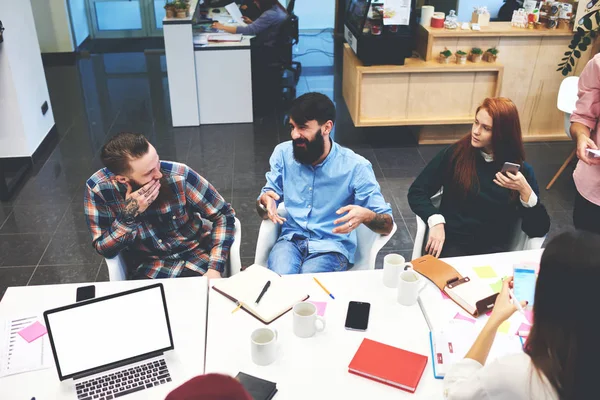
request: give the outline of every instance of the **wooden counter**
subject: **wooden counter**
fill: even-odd
[[[344,50],[343,94],[356,126],[419,125],[419,143],[450,143],[468,132],[476,108],[485,97],[500,96],[511,98],[519,109],[524,139],[528,141],[559,140],[569,140],[564,132],[563,115],[556,107],[558,90],[564,76],[555,70],[571,40],[572,32],[567,30],[534,30],[515,28],[504,22],[492,22],[489,27],[483,27],[481,31],[451,30],[419,27],[417,38],[417,49],[425,61],[418,59],[406,59],[406,66],[381,66],[365,67],[347,45]],[[487,48],[495,47],[500,51],[497,63],[439,64],[436,57],[446,48],[454,53],[458,50],[468,51],[474,47]],[[577,61],[573,74],[578,76],[592,54],[597,53],[598,40]]]

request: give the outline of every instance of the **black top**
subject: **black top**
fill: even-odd
[[[510,242],[513,227],[518,218],[522,218],[522,230],[530,237],[542,237],[549,231],[550,219],[546,210],[539,198],[539,190],[533,169],[528,163],[523,163],[521,171],[538,198],[538,204],[530,208],[523,206],[518,196],[512,201],[510,197],[511,191],[496,185],[493,181],[497,172],[501,170],[504,161],[486,162],[483,156],[477,157],[476,168],[480,188],[474,188],[465,196],[457,191],[453,181],[454,166],[451,162],[451,156],[456,144],[441,151],[425,168],[412,184],[408,193],[408,200],[412,210],[427,223],[429,217],[435,214],[442,214],[446,220],[445,231],[447,236],[461,237],[467,241],[471,238],[482,244],[504,245]],[[439,211],[429,199],[443,187],[444,188]]]

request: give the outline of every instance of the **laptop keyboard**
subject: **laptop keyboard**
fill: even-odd
[[[103,376],[78,383],[75,386],[79,400],[91,400],[95,399],[104,400],[109,400],[114,399],[155,386],[156,386],[172,381],[164,359],[150,362]]]

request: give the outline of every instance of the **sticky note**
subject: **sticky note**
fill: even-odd
[[[492,314],[492,311],[489,311],[484,315],[489,316]]]
[[[495,283],[491,284],[490,285],[491,289],[496,293],[498,293],[501,291],[503,282],[501,281],[503,280],[500,280]]]
[[[327,302],[309,301],[311,303],[315,305],[317,309],[317,314],[320,316],[324,316],[327,305]]]
[[[524,310],[525,316],[528,322],[532,324],[533,324],[534,317],[533,314],[533,310],[529,309],[525,309],[527,310]]]
[[[445,292],[441,291],[442,298],[445,300],[449,299],[449,298],[446,294]]]
[[[18,332],[20,336],[24,339],[29,343],[48,333],[46,329],[40,322],[37,321],[32,324]]]
[[[473,269],[478,276],[479,277],[483,279],[492,278],[498,277],[495,271],[489,266],[482,266],[480,267],[474,267]]]
[[[521,323],[515,334],[521,336],[521,337],[525,337],[528,336],[530,329],[531,331],[531,326],[527,324],[523,323]]]
[[[476,322],[475,319],[468,317],[465,316],[460,313],[457,312],[455,316],[454,317],[455,320],[461,320],[466,321],[471,323],[475,323]]]
[[[497,331],[497,332],[507,334],[510,328],[510,322],[508,321],[504,321],[500,326]]]

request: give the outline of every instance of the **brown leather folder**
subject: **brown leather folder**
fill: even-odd
[[[475,293],[480,292],[483,285],[478,281],[471,281],[469,277],[464,277],[450,265],[430,255],[426,255],[411,261],[414,270],[428,279],[432,282],[453,301],[470,314],[476,317],[486,313],[492,309],[498,294],[497,293],[486,296],[475,297],[476,300],[470,299],[465,301],[465,296],[460,296],[460,292],[469,294],[469,290],[463,290],[468,287],[472,287]],[[460,285],[465,285],[458,290],[457,289]]]

